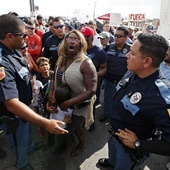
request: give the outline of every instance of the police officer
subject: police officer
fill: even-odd
[[[116,32],[114,36],[115,36],[114,43],[110,44],[109,48],[107,51],[107,71],[105,77],[105,82],[104,101],[104,113],[99,119],[99,121],[103,122],[104,121],[107,119],[109,114],[110,114],[112,103],[110,102],[112,98],[116,85],[124,75],[126,73],[127,69],[127,60],[126,55],[129,51],[130,49],[130,45],[127,43],[126,42],[128,35],[128,29],[125,27],[121,27],[123,26],[116,28]]]
[[[48,38],[45,42],[43,54],[43,56],[49,58],[50,60],[50,69],[54,71],[56,60],[57,62],[58,56],[58,48],[64,37],[65,33],[65,28],[64,21],[59,17],[57,17],[53,19],[53,35]]]
[[[140,34],[133,44],[130,51],[127,55],[127,67],[130,71],[125,74],[124,78],[118,83],[117,88],[112,101],[112,112],[110,116],[110,123],[112,128],[110,131],[111,136],[108,143],[109,147],[109,158],[103,158],[99,159],[98,164],[102,166],[110,166],[114,167],[114,170],[128,170],[132,169],[148,157],[150,152],[151,153],[166,155],[170,155],[170,83],[164,77],[159,70],[159,66],[166,56],[168,45],[167,41],[162,36],[155,34]]]
[[[67,131],[59,127],[58,124],[62,124],[64,123],[54,120],[49,120],[42,117],[37,114],[27,106],[31,104],[32,96],[32,89],[29,77],[28,65],[26,60],[18,53],[16,49],[22,48],[24,44],[24,40],[26,36],[24,23],[20,19],[15,16],[8,14],[0,15],[0,79],[0,128],[4,131],[9,142],[11,150],[14,156],[15,166],[20,169],[34,169],[29,165],[27,153],[34,148],[34,143],[32,140],[30,129],[30,122],[43,127],[48,131],[55,134],[60,134],[67,133]]]

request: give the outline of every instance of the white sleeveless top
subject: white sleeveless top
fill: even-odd
[[[77,96],[86,90],[85,87],[83,80],[83,76],[80,70],[81,65],[85,59],[86,60],[89,57],[85,56],[84,56],[82,61],[78,62],[73,61],[73,62],[66,70],[64,74],[63,72],[62,80],[63,84],[67,84],[68,84],[72,91],[72,97]],[[94,122],[93,113],[93,105],[96,99],[96,96],[93,96],[89,105],[84,107],[78,110],[76,106],[74,106],[73,114],[78,116],[82,116],[85,117],[85,126],[87,130],[89,129],[90,125]],[[66,83],[65,82],[66,79]]]

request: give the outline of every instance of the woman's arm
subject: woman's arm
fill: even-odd
[[[104,76],[106,74],[107,68],[107,64],[105,63],[103,64],[101,64],[100,67],[99,71],[97,73],[98,76]]]

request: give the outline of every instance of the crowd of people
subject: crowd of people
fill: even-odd
[[[53,153],[54,157],[64,152],[68,146],[66,138],[69,131],[76,136],[78,140],[78,145],[71,151],[71,156],[78,156],[87,147],[85,141],[85,129],[90,132],[95,130],[95,113],[96,107],[100,104],[100,92],[104,86],[104,98],[103,113],[98,120],[102,123],[109,118],[110,122],[108,148],[108,158],[100,158],[97,165],[104,167],[111,167],[116,170],[132,169],[138,166],[149,157],[150,153],[154,153],[164,155],[170,155],[170,81],[170,68],[169,64],[170,44],[164,37],[155,33],[149,29],[144,32],[133,27],[121,26],[115,28],[109,25],[109,22],[105,22],[102,26],[98,26],[97,22],[92,20],[87,23],[77,24],[74,22],[66,22],[60,17],[54,17],[50,16],[46,25],[43,22],[43,17],[39,14],[35,20],[27,19],[23,21],[18,17],[16,13],[5,14],[0,16],[0,116],[0,127],[3,131],[9,143],[14,159],[14,164],[18,169],[25,170],[31,170],[34,168],[29,164],[28,153],[43,148],[48,148],[55,143],[55,135],[57,135],[58,146]],[[46,144],[33,142],[30,122],[39,126],[39,133],[42,138],[48,131],[48,140]],[[40,85],[34,108],[31,105],[35,90],[35,81],[39,82]],[[0,159],[4,158],[7,154],[0,148]]]

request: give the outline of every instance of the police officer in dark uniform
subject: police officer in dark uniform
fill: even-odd
[[[110,102],[112,98],[113,94],[113,93],[115,90],[116,85],[124,75],[126,73],[127,69],[127,61],[126,54],[129,52],[130,48],[130,43],[129,45],[126,41],[128,37],[128,29],[125,27],[118,27],[116,30],[114,42],[113,44],[110,44],[109,48],[107,51],[107,71],[105,77],[105,83],[104,102],[104,113],[99,119],[99,121],[103,122],[104,121],[107,119],[111,111],[112,103]]]
[[[50,69],[54,71],[55,65],[58,58],[58,48],[64,37],[65,33],[65,28],[64,21],[59,17],[57,17],[53,19],[53,35],[50,36],[46,41],[44,47],[43,56],[49,58],[50,60]]]
[[[34,149],[34,143],[32,140],[32,135],[29,121],[33,123],[43,127],[51,133],[58,134],[67,133],[67,131],[59,127],[56,123],[63,123],[61,122],[48,120],[40,116],[27,106],[31,105],[32,95],[32,86],[31,86],[27,60],[23,57],[21,55],[16,49],[22,48],[24,44],[24,40],[26,36],[24,23],[20,19],[15,16],[9,14],[0,15],[0,77],[0,125],[1,129],[5,132],[8,142],[9,140],[11,150],[14,156],[14,162],[16,167],[20,169],[33,169],[28,162],[28,158],[27,153]]]
[[[131,170],[138,165],[148,157],[150,153],[165,155],[170,155],[170,88],[170,84],[161,73],[159,70],[159,66],[166,56],[168,46],[168,42],[162,36],[155,34],[140,34],[133,44],[130,51],[127,55],[127,67],[129,70],[118,84],[117,89],[113,97],[112,104],[112,113],[109,115],[110,119],[111,129],[109,130],[110,134],[110,138],[108,143],[109,147],[109,158],[103,158],[99,159],[98,164],[102,166],[110,166],[114,167],[114,170]]]

